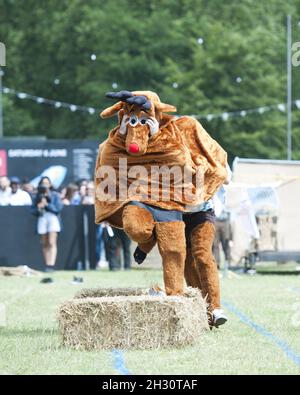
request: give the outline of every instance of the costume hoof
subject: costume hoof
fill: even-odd
[[[142,251],[139,247],[137,247],[134,252],[133,256],[136,263],[137,262],[138,264],[142,264],[145,259],[147,255],[146,253]]]

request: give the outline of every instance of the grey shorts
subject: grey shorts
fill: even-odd
[[[172,222],[183,221],[183,213],[177,210],[169,210],[163,209],[153,206],[141,202],[135,201],[133,201],[128,204],[133,205],[135,205],[143,208],[147,210],[151,213],[153,217],[155,222]]]

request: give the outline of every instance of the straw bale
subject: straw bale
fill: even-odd
[[[62,334],[62,341],[65,346],[86,350],[101,349],[157,349],[163,347],[178,347],[193,344],[201,334],[208,328],[206,308],[206,304],[199,291],[188,287],[183,296],[163,296],[158,293],[154,296],[149,294],[149,289],[135,288],[109,288],[99,289],[86,289],[81,291],[71,300],[67,301],[60,306],[58,315],[59,327]]]

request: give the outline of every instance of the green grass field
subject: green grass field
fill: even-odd
[[[123,351],[125,367],[132,374],[300,374],[300,277],[291,275],[260,275],[250,276],[242,275],[236,278],[222,280],[222,298],[231,311],[225,308],[230,319],[228,323],[219,329],[208,332],[200,337],[194,346],[180,349],[166,349],[154,351]],[[55,283],[51,284],[39,284],[40,278],[0,277],[0,307],[6,310],[6,326],[0,327],[0,374],[120,374],[115,364],[113,352],[108,351],[86,352],[62,348],[56,320],[56,313],[59,304],[74,295],[80,287],[109,286],[149,286],[154,283],[162,283],[162,274],[160,270],[139,270],[128,272],[81,272],[85,282],[81,285],[71,285],[71,279],[75,272],[58,272],[54,274]],[[260,326],[255,329],[245,323],[245,317]],[[234,314],[232,306],[239,310]],[[266,332],[261,333],[263,327]]]

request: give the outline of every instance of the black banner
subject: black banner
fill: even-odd
[[[37,218],[31,214],[29,207],[22,207],[2,206],[0,210],[0,266],[13,266],[26,265],[33,269],[40,270],[44,268],[43,260],[39,238],[36,232],[36,226]],[[66,270],[75,270],[79,267],[85,267],[87,263],[93,269],[96,264],[96,226],[94,223],[94,206],[65,206],[62,212],[62,222],[63,228],[58,238],[58,254],[55,269]],[[87,216],[88,229],[84,233],[83,217]],[[85,251],[85,244],[89,250]]]
[[[51,180],[54,186],[57,188],[70,182],[85,178],[86,179],[93,179],[95,163],[96,158],[100,141],[94,140],[63,140],[31,139],[5,139],[0,139],[0,176],[6,175],[10,177],[15,175],[21,179],[28,178],[30,181],[35,180],[41,175],[47,175]]]

